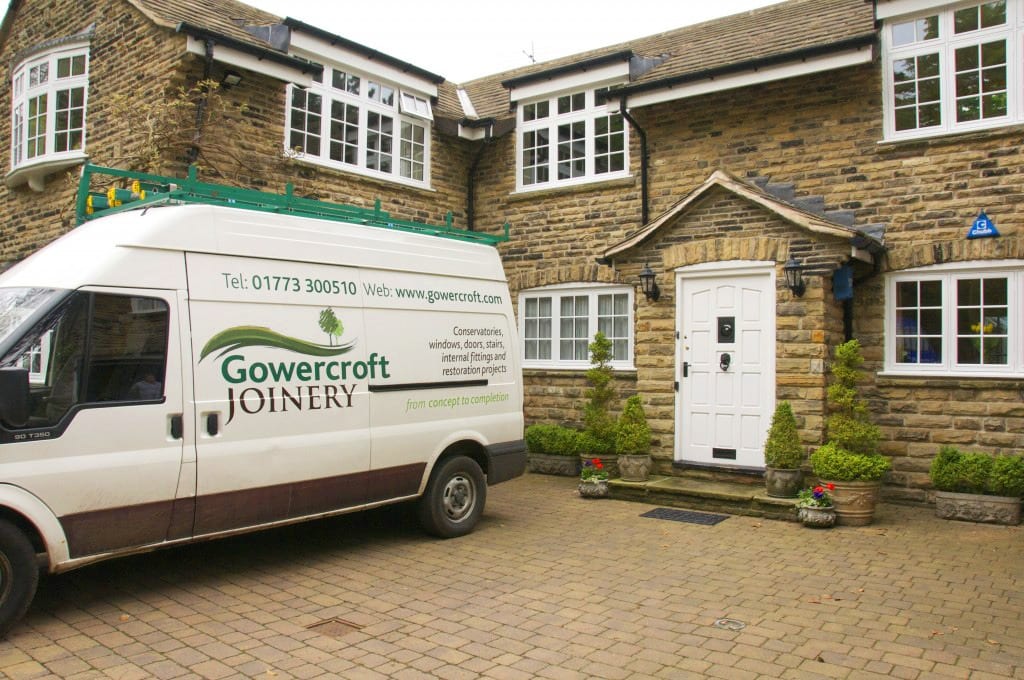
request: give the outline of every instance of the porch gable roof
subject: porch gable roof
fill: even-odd
[[[722,170],[715,170],[705,181],[660,215],[623,240],[605,250],[597,260],[601,263],[607,263],[623,253],[645,242],[664,226],[685,212],[714,188],[719,187],[758,205],[794,225],[813,233],[850,239],[859,247],[864,247],[872,251],[879,251],[883,247],[880,239],[873,234],[834,222],[826,218],[783,201],[756,186],[743,181]]]

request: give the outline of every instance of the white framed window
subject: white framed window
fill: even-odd
[[[308,88],[288,85],[288,118],[286,128],[286,146],[289,151],[308,161],[338,169],[421,187],[429,186],[430,131],[432,120],[429,98],[402,90],[379,79],[344,67],[326,65],[322,75]]]
[[[622,113],[609,113],[607,105],[597,103],[598,96],[608,88],[596,88],[564,93],[519,103],[517,118],[517,190],[524,191],[567,185],[581,184],[627,176],[629,172],[628,134]]]
[[[11,171],[40,164],[83,159],[86,140],[86,118],[89,58],[88,43],[64,46],[44,53],[37,53],[19,64],[13,69],[11,83],[12,105],[11,119],[12,123]]]
[[[1024,49],[1024,14],[1021,0],[995,0],[986,2],[961,3],[915,15],[887,19],[882,32],[885,72],[885,135],[887,139],[908,139],[988,128],[1024,122],[1024,102],[1021,97],[1024,75],[1021,60]]]
[[[572,286],[556,286],[533,289],[521,292],[519,298],[519,323],[524,368],[545,368],[585,369],[590,367],[589,346],[597,332],[603,332],[612,342],[613,357],[612,366],[619,369],[631,369],[633,365],[633,318],[634,292],[632,287],[597,284],[577,284]]]
[[[1024,322],[1020,309],[1024,301],[1024,261],[1009,261],[997,263],[970,263],[934,266],[889,275],[886,285],[886,372],[904,374],[940,374],[969,376],[1024,377]]]

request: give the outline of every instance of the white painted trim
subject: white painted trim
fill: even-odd
[[[470,97],[464,88],[457,88],[457,95],[464,114],[468,118],[474,119],[479,117]]]
[[[486,128],[476,127],[470,127],[459,124],[458,127],[458,138],[475,141],[486,139],[487,132]]]
[[[601,66],[590,70],[571,73],[544,80],[531,81],[518,87],[510,88],[510,98],[512,102],[541,97],[546,98],[566,90],[593,89],[607,83],[602,81],[622,82],[629,77],[629,60],[623,60],[622,62]]]
[[[313,82],[310,74],[274,61],[260,59],[256,56],[239,50],[215,44],[213,50],[213,59],[218,62],[296,84],[303,87],[308,87]],[[186,50],[190,53],[205,57],[205,41],[187,35]]]
[[[716,277],[726,274],[740,275],[763,274],[768,270],[774,273],[777,263],[772,261],[729,260],[731,261],[708,262],[691,265],[682,266],[672,270],[681,278],[699,278]]]
[[[348,67],[361,72],[368,76],[376,76],[399,86],[425,94],[431,98],[438,96],[438,86],[431,81],[352,51],[332,45],[325,41],[297,30],[292,30],[291,46],[293,50],[304,52],[304,57],[320,63],[325,61]]]
[[[904,15],[930,10],[946,8],[954,4],[947,0],[878,0],[876,3],[876,19],[881,20]]]
[[[844,52],[760,69],[755,69],[741,73],[684,84],[654,91],[631,94],[628,99],[629,108],[641,107],[770,82],[870,63],[872,59],[872,50],[870,46],[865,47]]]

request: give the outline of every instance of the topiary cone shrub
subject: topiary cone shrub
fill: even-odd
[[[619,455],[646,455],[650,452],[651,438],[651,432],[646,420],[640,395],[635,395],[628,398],[618,422],[615,449]]]
[[[781,401],[777,406],[772,418],[765,445],[764,453],[766,466],[771,468],[784,469],[798,469],[803,461],[803,448],[800,441],[795,417],[789,401]]]
[[[591,448],[584,453],[598,456],[615,454],[616,420],[610,413],[610,405],[615,397],[614,374],[610,364],[613,357],[613,344],[603,333],[598,332],[589,347],[592,367],[586,371],[586,379],[590,386],[584,394],[587,400],[584,410],[584,430],[586,434],[586,445]]]

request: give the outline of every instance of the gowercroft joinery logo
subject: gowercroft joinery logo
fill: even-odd
[[[237,326],[218,332],[207,341],[200,353],[200,363],[210,354],[221,360],[220,373],[226,384],[229,416],[225,424],[230,423],[239,411],[251,415],[344,408],[352,407],[357,384],[347,380],[390,379],[387,356],[370,353],[367,360],[342,360],[338,358],[356,348],[357,339],[341,343],[344,327],[331,308],[326,308],[320,313],[319,326],[328,336],[330,344],[325,345],[283,334],[264,326]],[[285,361],[250,361],[243,352],[252,348],[272,348],[319,358],[321,360]]]

